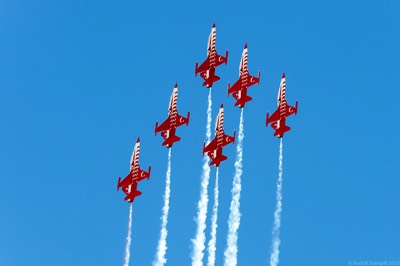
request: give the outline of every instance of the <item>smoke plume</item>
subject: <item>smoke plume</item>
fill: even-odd
[[[280,140],[279,169],[279,174],[277,184],[276,205],[276,209],[274,215],[274,222],[272,232],[272,250],[270,260],[270,265],[273,266],[277,266],[279,262],[279,257],[280,235],[281,218],[282,206],[282,192],[283,170],[282,164],[283,158],[283,150],[282,137]]]
[[[160,237],[158,243],[156,256],[153,262],[153,266],[161,266],[165,264],[166,264],[167,260],[165,256],[166,255],[167,247],[167,241],[166,241],[168,232],[167,230],[168,216],[169,210],[170,192],[170,188],[171,166],[171,152],[172,148],[170,148],[168,154],[168,163],[166,175],[166,185],[164,197],[164,201],[163,212],[161,220],[162,221],[161,228]]]
[[[219,169],[217,166],[214,193],[214,203],[212,216],[211,221],[211,238],[208,243],[208,259],[207,266],[214,266],[215,264],[216,243],[217,223],[218,216],[219,196],[219,190],[218,186],[219,178]]]
[[[208,187],[210,174],[209,157],[204,155],[203,162],[202,172],[201,179],[201,185],[200,198],[198,204],[198,209],[197,213],[196,222],[197,226],[195,239],[192,239],[193,249],[192,258],[191,256],[193,266],[201,266],[204,255],[205,243],[205,233],[207,213],[208,199]],[[212,102],[211,95],[211,89],[210,87],[208,98],[207,116],[206,133],[206,143],[210,142],[211,134],[211,120],[212,122],[211,113]]]
[[[130,211],[129,215],[128,230],[126,239],[126,243],[124,259],[124,266],[129,266],[130,254],[131,239],[132,221],[132,203],[130,203]]]
[[[235,173],[233,181],[233,187],[231,191],[232,195],[232,199],[230,207],[230,213],[228,223],[228,227],[227,248],[225,249],[224,256],[225,257],[224,264],[226,266],[237,266],[237,255],[238,249],[237,245],[238,235],[238,231],[240,224],[240,219],[241,215],[239,210],[240,206],[241,181],[242,171],[242,166],[243,150],[242,152],[244,134],[243,119],[243,109],[241,109],[240,122],[239,127],[238,142],[236,150],[237,152],[237,156],[235,164]]]

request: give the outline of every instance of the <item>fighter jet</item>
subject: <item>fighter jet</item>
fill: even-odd
[[[297,115],[298,105],[298,101],[296,101],[296,106],[294,107],[288,105],[286,99],[285,92],[286,94],[286,83],[285,74],[283,73],[281,81],[277,99],[277,103],[278,107],[276,111],[269,118],[269,114],[267,112],[266,119],[266,126],[272,122],[271,126],[275,131],[274,136],[278,136],[279,138],[283,137],[284,133],[291,129],[286,124],[286,117],[287,117],[293,114]]]
[[[217,117],[215,128],[215,136],[213,140],[206,146],[205,141],[203,147],[203,156],[206,151],[208,155],[212,160],[210,165],[215,165],[217,168],[221,162],[228,158],[222,154],[223,147],[230,143],[234,143],[236,134],[235,130],[233,137],[229,136],[224,133],[223,125],[224,117],[224,111],[222,103]]]
[[[212,87],[213,83],[219,80],[221,78],[215,75],[215,68],[223,63],[227,64],[228,58],[228,49],[226,52],[226,57],[217,54],[216,47],[216,27],[214,22],[208,41],[207,56],[205,61],[198,67],[198,62],[196,62],[195,73],[195,77],[199,72],[204,81],[203,86],[207,86],[207,88]]]
[[[141,170],[139,165],[140,143],[140,138],[138,138],[133,151],[130,164],[130,171],[128,175],[121,181],[121,177],[118,178],[117,192],[121,187],[126,196],[124,200],[132,203],[134,199],[142,194],[141,192],[137,190],[137,183],[145,178],[150,179],[151,166],[150,165],[147,172]]]
[[[260,71],[258,71],[258,77],[254,77],[249,74],[247,65],[248,59],[248,51],[247,44],[245,44],[240,63],[239,70],[239,78],[235,84],[231,88],[228,82],[228,97],[232,92],[233,97],[237,100],[234,106],[239,106],[239,108],[243,108],[247,102],[253,99],[247,95],[247,89],[256,83],[259,84],[260,78]]]
[[[162,124],[158,126],[158,121],[156,122],[154,135],[155,134],[156,136],[157,132],[161,132],[161,136],[164,138],[164,142],[162,144],[164,147],[166,144],[167,148],[172,147],[173,143],[178,141],[182,138],[176,136],[176,128],[184,124],[189,125],[190,112],[188,112],[187,117],[180,116],[177,109],[178,91],[178,86],[176,83],[169,101],[168,116],[166,120]]]

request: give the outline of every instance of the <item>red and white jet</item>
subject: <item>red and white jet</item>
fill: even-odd
[[[215,129],[215,137],[207,146],[204,142],[203,149],[203,156],[206,151],[208,155],[212,160],[210,165],[215,165],[217,168],[221,162],[228,158],[222,154],[223,147],[230,143],[234,143],[236,134],[235,130],[233,137],[229,136],[224,133],[223,125],[224,117],[224,111],[222,103],[217,117]]]
[[[212,87],[213,83],[219,80],[221,78],[215,75],[215,68],[223,63],[227,64],[228,58],[228,49],[226,52],[226,57],[217,54],[216,47],[216,27],[214,22],[208,41],[207,56],[205,61],[198,67],[198,62],[196,62],[195,73],[195,77],[199,72],[204,81],[203,86],[207,86],[208,88]]]
[[[176,136],[176,128],[184,124],[189,125],[190,112],[188,112],[187,117],[180,116],[177,109],[178,91],[178,86],[176,83],[170,98],[169,109],[168,117],[162,124],[158,126],[158,121],[156,122],[154,135],[155,134],[156,136],[157,132],[161,132],[161,136],[166,140],[161,144],[164,146],[166,145],[168,148],[172,147],[173,143],[178,141],[182,138]]]
[[[271,126],[275,131],[274,136],[278,136],[278,138],[283,137],[284,133],[291,129],[286,124],[286,117],[287,117],[293,114],[297,115],[298,105],[298,101],[296,101],[296,106],[294,107],[288,105],[286,99],[285,92],[286,94],[286,83],[285,74],[283,73],[278,94],[278,107],[277,109],[270,118],[267,112],[266,119],[266,126],[272,122]]]
[[[140,138],[138,138],[136,143],[134,149],[131,159],[130,166],[130,171],[128,175],[121,181],[121,177],[118,178],[117,192],[121,187],[126,196],[124,199],[125,201],[132,202],[136,197],[141,195],[142,193],[137,190],[137,183],[145,178],[150,179],[151,166],[150,165],[147,172],[141,170],[139,165],[140,143]]]
[[[239,78],[235,84],[231,88],[228,82],[228,95],[232,93],[233,97],[238,101],[234,104],[240,108],[244,107],[245,103],[253,99],[247,95],[247,88],[255,84],[259,84],[260,78],[260,71],[258,71],[258,77],[251,76],[248,71],[247,63],[248,61],[248,52],[247,43],[246,43],[243,50],[242,57],[240,62],[239,71]]]

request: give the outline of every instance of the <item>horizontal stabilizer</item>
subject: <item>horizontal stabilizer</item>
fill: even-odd
[[[173,135],[166,139],[165,140],[162,144],[162,146],[172,147],[173,143],[174,143],[181,140],[181,138],[175,135]]]
[[[228,156],[226,156],[222,154],[218,156],[211,161],[210,165],[215,165],[215,167],[219,167],[220,163],[228,158],[226,157]]]
[[[124,199],[126,201],[133,202],[133,201],[135,198],[136,197],[141,195],[143,193],[137,190],[135,190],[133,191],[127,195]]]
[[[221,79],[219,78],[221,77],[214,75],[212,75],[212,76],[206,79],[205,80],[203,84],[203,86],[212,87],[213,83]]]

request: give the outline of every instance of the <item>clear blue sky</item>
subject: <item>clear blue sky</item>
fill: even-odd
[[[139,189],[144,193],[134,201],[131,265],[150,265],[153,260],[159,235],[167,161],[167,149],[161,146],[162,139],[153,135],[155,121],[166,119],[169,97],[176,81],[179,85],[178,109],[184,115],[191,110],[190,126],[177,129],[182,141],[175,144],[172,151],[171,197],[167,257],[169,265],[190,265],[191,239],[195,236],[196,205],[199,198],[202,156],[201,151],[205,134],[207,88],[201,87],[202,79],[194,76],[195,62],[205,60],[207,40],[213,22],[217,24],[217,50],[222,53],[229,49],[229,65],[218,67],[217,72],[221,78],[213,88],[213,120],[221,103],[225,104],[225,128],[228,134],[238,127],[240,110],[233,107],[235,100],[226,97],[227,83],[236,81],[241,53],[245,42],[249,46],[249,72],[254,75],[261,69],[261,85],[250,87],[249,94],[254,99],[245,106],[245,132],[238,265],[267,265],[269,261],[278,163],[279,140],[273,137],[273,129],[265,127],[265,113],[275,111],[277,91],[282,73],[286,72],[288,104],[299,100],[299,113],[286,121],[293,128],[284,136],[283,185],[283,203],[280,256],[281,265],[348,265],[348,260],[400,260],[399,168],[400,162],[399,124],[400,26],[400,0],[313,1],[153,1],[33,1],[5,0],[0,2],[0,265],[122,265],[129,209],[122,192],[116,192],[117,178],[128,174],[130,157],[137,137],[141,137],[141,167],[152,165],[151,179],[139,183]],[[217,245],[217,265],[222,265],[234,168],[235,148],[231,145],[223,149],[228,158],[220,167],[220,202]],[[211,174],[210,192],[214,186],[215,168]],[[210,222],[208,218],[206,234],[209,238]]]

